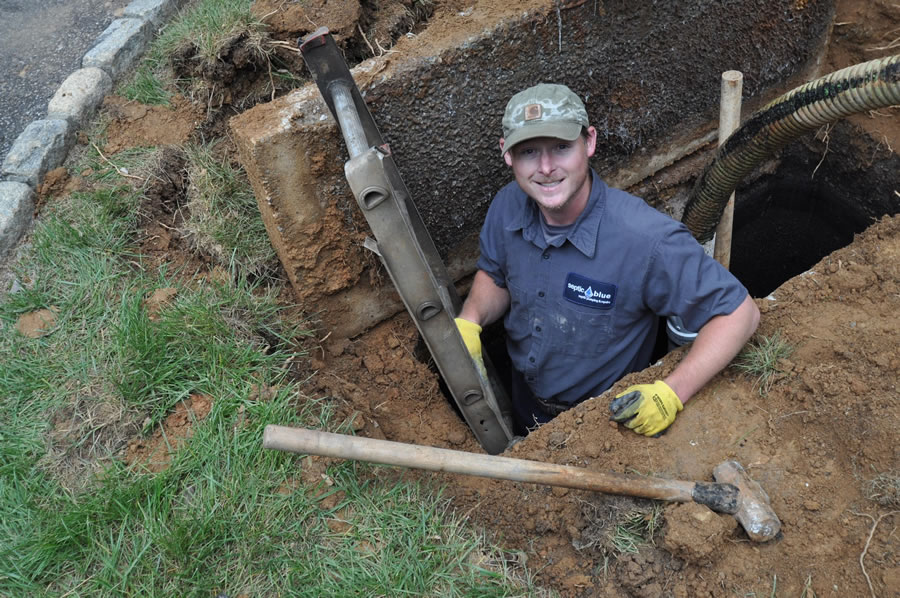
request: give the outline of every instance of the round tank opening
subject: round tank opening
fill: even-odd
[[[730,270],[746,286],[752,297],[765,297],[791,278],[806,271],[831,252],[851,243],[855,234],[862,232],[871,222],[845,198],[838,195],[825,186],[799,177],[772,177],[757,182],[736,204]]]

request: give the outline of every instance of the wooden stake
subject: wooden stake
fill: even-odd
[[[718,136],[720,147],[735,129],[739,127],[740,121],[742,86],[742,72],[730,70],[722,73],[721,84],[720,116]],[[716,229],[713,257],[727,269],[730,265],[732,237],[734,202],[735,195],[732,193],[726,205]]]

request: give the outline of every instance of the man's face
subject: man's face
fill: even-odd
[[[596,130],[589,126],[587,138],[582,135],[573,141],[544,137],[531,139],[520,142],[504,155],[505,162],[512,168],[515,179],[524,192],[538,204],[548,222],[555,225],[566,225],[574,222],[585,206],[590,192],[590,181],[588,160],[594,153],[596,145]],[[505,142],[501,139],[501,150]]]

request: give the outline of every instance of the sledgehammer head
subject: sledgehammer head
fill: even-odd
[[[771,506],[768,495],[757,482],[753,481],[739,463],[733,460],[729,460],[718,465],[713,471],[715,482],[732,484],[739,489],[739,506],[734,515],[753,541],[764,542],[775,538],[781,527],[781,523]]]

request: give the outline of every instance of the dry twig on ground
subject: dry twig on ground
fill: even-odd
[[[867,582],[872,598],[877,598],[870,578],[866,570],[864,563],[865,556],[868,550],[876,529],[882,519],[900,512],[900,510],[896,510],[880,515],[877,519],[873,516],[866,513],[859,513],[851,511],[851,514],[862,517],[866,517],[873,521],[873,524],[863,550],[860,555],[859,562],[864,576]]]

